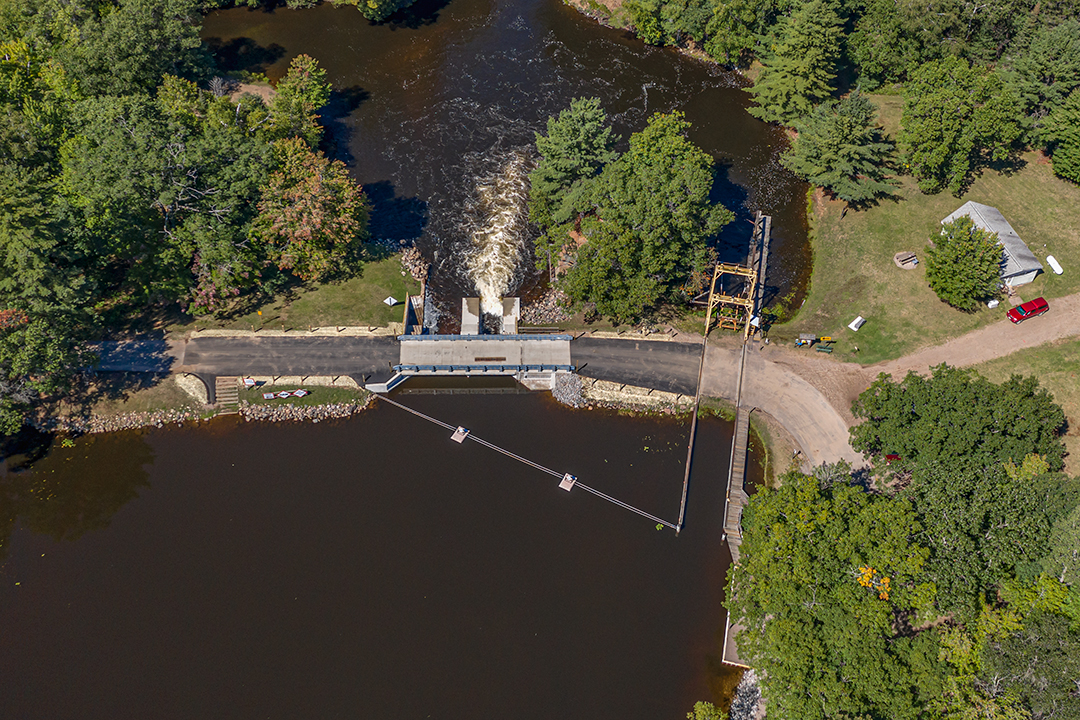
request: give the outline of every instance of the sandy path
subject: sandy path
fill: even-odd
[[[791,369],[768,359],[758,343],[752,343],[748,350],[743,382],[742,405],[756,407],[772,416],[789,432],[812,465],[844,459],[858,467],[864,464],[861,455],[853,450],[848,442],[848,423],[824,394]],[[702,383],[702,395],[736,398],[739,350],[709,345]]]
[[[934,347],[924,349],[907,356],[868,367],[875,377],[878,372],[885,372],[900,378],[910,370],[921,373],[944,362],[956,367],[966,367],[1002,357],[1022,349],[1034,347],[1059,339],[1080,335],[1080,293],[1050,300],[1050,312],[1016,325],[1004,318],[999,321]]]
[[[775,417],[791,434],[813,465],[845,459],[857,467],[863,464],[862,456],[850,447],[848,429],[856,420],[849,410],[854,400],[882,371],[900,380],[908,371],[927,373],[931,367],[944,363],[957,367],[971,366],[1060,339],[1080,335],[1080,297],[1079,293],[1051,301],[1051,310],[1047,314],[1016,325],[1005,319],[934,347],[926,348],[898,359],[864,367],[854,363],[837,362],[829,356],[788,347],[751,343],[744,377],[743,404],[757,407]],[[703,394],[735,399],[738,364],[738,347],[721,340],[719,344],[710,342],[702,385]]]

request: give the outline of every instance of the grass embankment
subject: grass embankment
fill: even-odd
[[[199,329],[226,329],[239,330],[266,329],[272,330],[338,326],[386,326],[392,322],[402,322],[403,306],[388,307],[382,300],[391,295],[400,302],[407,294],[419,294],[419,283],[407,274],[403,274],[399,256],[395,254],[383,259],[365,263],[359,275],[348,280],[305,287],[284,294],[264,304],[246,306],[235,313],[219,317],[200,317],[188,323],[173,326],[169,329],[177,334]]]
[[[972,313],[961,312],[940,301],[926,283],[924,262],[913,270],[902,270],[893,263],[894,253],[912,250],[924,258],[928,239],[939,232],[940,220],[970,200],[997,207],[1047,269],[1033,283],[1017,288],[1023,301],[1042,295],[1050,299],[1080,291],[1080,188],[1054,176],[1049,164],[1038,154],[1025,153],[1022,167],[1008,175],[986,169],[960,199],[946,193],[922,195],[911,177],[903,177],[894,199],[887,199],[871,209],[843,213],[846,204],[817,195],[810,211],[814,264],[810,292],[794,321],[772,329],[775,340],[792,340],[801,332],[836,337],[838,357],[867,364],[901,356],[922,347],[933,345],[1003,318],[1007,303],[993,310],[983,307]],[[879,106],[881,123],[894,139],[898,130],[902,98],[876,95],[871,98]],[[1053,274],[1044,260],[1051,253],[1067,270],[1062,276]],[[857,334],[846,327],[859,314],[868,320]]]
[[[334,387],[318,385],[270,385],[240,390],[238,399],[253,404],[313,406],[340,403],[348,403],[359,402],[365,399],[369,393],[365,390],[342,387]],[[302,387],[310,393],[302,398],[295,397],[266,399],[262,396],[264,392],[270,392],[293,391]]]
[[[1069,456],[1066,461],[1069,474],[1080,474],[1080,339],[1066,339],[1038,347],[1018,351],[1002,358],[974,366],[978,372],[994,382],[1002,382],[1014,374],[1037,377],[1041,385],[1051,392],[1056,402],[1062,406],[1068,420],[1069,428],[1064,440]]]

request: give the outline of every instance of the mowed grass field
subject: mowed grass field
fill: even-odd
[[[940,220],[969,200],[997,207],[1047,269],[1032,283],[1018,288],[1022,301],[1044,296],[1050,299],[1080,291],[1080,187],[1055,177],[1048,162],[1039,154],[1025,153],[1022,166],[1010,175],[985,169],[960,199],[946,192],[935,195],[922,195],[911,177],[902,177],[895,197],[866,210],[845,209],[844,202],[827,200],[819,191],[811,207],[814,261],[810,292],[793,321],[772,329],[773,340],[791,340],[802,332],[834,337],[837,341],[835,357],[867,364],[898,357],[926,346],[934,345],[1003,318],[1008,302],[993,310],[982,307],[974,313],[963,313],[940,301],[926,283],[924,262],[913,270],[902,270],[892,262],[895,252],[912,251],[924,258],[929,238],[940,232]],[[896,137],[903,99],[893,96],[871,96],[879,106],[883,127]],[[1066,270],[1062,276],[1054,275],[1044,259],[1053,254]],[[857,333],[845,327],[859,314],[868,321]]]
[[[264,329],[274,330],[287,329],[299,330],[314,327],[345,326],[386,326],[392,322],[403,322],[403,305],[390,307],[382,301],[390,295],[401,303],[407,294],[419,294],[420,286],[409,274],[403,274],[399,256],[395,254],[384,259],[365,263],[360,274],[348,280],[304,287],[261,305],[245,307],[243,311],[229,316],[199,318],[188,324],[173,326],[170,330],[181,333],[197,329],[214,328],[240,330]]]
[[[974,366],[975,370],[992,381],[1002,382],[1014,374],[1037,377],[1041,385],[1053,395],[1056,402],[1062,406],[1068,420],[1069,426],[1065,441],[1069,454],[1067,461],[1068,470],[1072,475],[1080,474],[1080,338],[1073,338],[1019,351],[1002,358]]]

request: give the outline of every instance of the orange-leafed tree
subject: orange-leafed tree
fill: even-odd
[[[312,151],[300,138],[288,138],[274,143],[279,166],[263,189],[258,207],[259,214],[252,227],[252,238],[265,244],[270,260],[305,281],[320,280],[339,270],[358,254],[361,244],[368,236],[369,207],[361,188],[350,176],[343,162],[329,160],[320,151]]]

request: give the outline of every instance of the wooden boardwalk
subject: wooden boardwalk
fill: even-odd
[[[748,499],[744,486],[747,456],[750,412],[754,408],[740,407],[737,409],[735,435],[733,439],[724,523],[725,533],[734,565],[739,563],[739,551],[742,541],[741,518]]]

